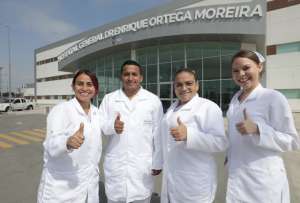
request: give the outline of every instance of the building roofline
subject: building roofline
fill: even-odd
[[[87,36],[89,36],[102,31],[109,27],[113,27],[115,25],[120,24],[124,21],[130,21],[131,19],[135,19],[153,15],[158,12],[166,11],[177,7],[188,5],[195,2],[205,1],[203,0],[187,0],[183,1],[179,0],[174,0],[176,1],[171,1],[160,6],[152,7],[154,8],[147,9],[126,17],[121,18],[117,20],[112,21],[99,26],[80,33],[78,34],[73,35],[64,39],[57,41],[36,49],[34,50],[35,54],[57,47],[64,44],[73,42]]]

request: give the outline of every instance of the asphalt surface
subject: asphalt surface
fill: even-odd
[[[46,118],[45,110],[33,110],[35,111],[16,112],[12,112],[8,114],[0,114],[0,142],[5,142],[12,146],[8,148],[0,148],[0,202],[7,203],[31,203],[36,202],[36,194],[42,169],[42,155],[43,151],[42,146],[42,138],[45,134]],[[300,166],[300,151],[292,152],[284,153],[283,155],[287,170],[290,185],[291,199],[292,203],[300,203],[300,174],[299,170]],[[224,153],[215,154],[218,165],[218,175],[219,179],[218,184],[218,190],[216,196],[215,203],[225,203],[226,179],[226,170],[223,165],[224,157]],[[15,136],[16,138],[26,140],[26,144],[20,144],[8,141],[1,136],[2,135]],[[156,194],[160,192],[161,176],[156,178],[155,190]],[[100,199],[105,203],[105,199],[103,183],[100,183]],[[299,133],[300,127],[300,113],[295,114],[295,122]],[[159,196],[154,193],[152,203],[159,203]],[[19,137],[9,133],[13,132],[18,132]],[[34,139],[28,139],[29,136],[34,137]],[[21,136],[26,133],[25,137]],[[40,135],[36,133],[40,131]]]

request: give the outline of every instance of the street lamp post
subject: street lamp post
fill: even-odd
[[[5,27],[7,28],[7,35],[8,39],[7,37],[8,43],[8,60],[9,76],[9,98],[10,100],[12,95],[11,88],[11,52],[10,37],[10,28],[7,24]]]
[[[6,25],[0,24],[1,25],[7,28],[7,37],[8,53],[8,71],[9,79],[8,77],[9,82],[8,82],[9,84],[8,85],[9,95],[8,96],[10,100],[12,95],[11,80],[11,51],[10,36],[10,29],[9,25]]]
[[[2,85],[2,71],[3,67],[0,67],[0,98],[2,98],[3,93],[2,92],[2,88],[3,90]]]

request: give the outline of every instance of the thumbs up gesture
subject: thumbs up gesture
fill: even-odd
[[[239,132],[243,135],[251,134],[255,134],[259,135],[259,131],[257,125],[249,118],[247,114],[246,109],[243,110],[243,115],[244,119],[243,121],[236,124],[236,127]]]
[[[83,144],[84,140],[84,134],[83,136],[84,128],[84,124],[82,123],[80,123],[80,127],[79,128],[74,134],[75,135],[70,136],[67,140],[67,149],[77,149]]]
[[[118,113],[114,123],[114,128],[117,134],[121,134],[123,132],[124,126],[124,122],[121,121],[121,117],[120,113]]]
[[[185,125],[181,121],[179,117],[178,116],[177,121],[178,126],[173,128],[170,128],[170,133],[174,138],[177,141],[185,141],[187,138],[187,129]]]

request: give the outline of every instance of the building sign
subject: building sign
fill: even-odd
[[[235,6],[222,6],[210,8],[206,8],[191,10],[185,9],[170,13],[147,18],[135,21],[127,24],[121,25],[89,37],[76,44],[68,49],[58,56],[58,61],[61,61],[69,56],[82,49],[93,44],[106,39],[115,37],[122,34],[130,32],[137,32],[137,31],[162,25],[166,25],[176,23],[188,22],[201,21],[216,20],[223,19],[241,19],[257,17],[262,17],[263,13],[261,5],[258,4],[254,6],[245,5]]]

